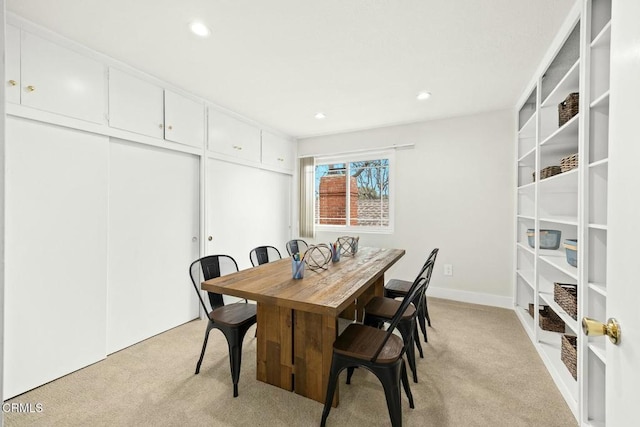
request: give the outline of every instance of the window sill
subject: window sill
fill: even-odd
[[[331,232],[347,234],[383,234],[381,235],[393,234],[394,230],[393,227],[378,228],[374,227],[363,227],[341,226],[315,225],[315,232]]]

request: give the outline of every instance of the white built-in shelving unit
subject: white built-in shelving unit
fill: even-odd
[[[603,339],[590,339],[582,334],[580,321],[583,317],[606,318],[607,209],[610,42],[611,36],[611,0],[579,0],[570,14],[518,106],[516,216],[516,253],[514,306],[518,316],[562,394],[581,426],[605,426],[605,407],[606,353]],[[528,312],[529,303],[538,308],[545,305],[558,314],[565,324],[565,334],[577,336],[577,380],[573,377],[561,359],[561,333],[543,330],[539,325],[538,309],[533,319]],[[562,243],[558,250],[546,250],[528,245],[527,231],[534,228],[536,243],[541,229],[561,230],[562,239],[578,239],[578,268],[568,264]],[[554,299],[555,282],[577,284],[577,320],[565,312]],[[579,112],[560,127],[558,119],[558,105],[572,92],[579,92]],[[560,165],[561,158],[578,153],[578,168],[544,179],[539,179],[540,171],[547,166]]]

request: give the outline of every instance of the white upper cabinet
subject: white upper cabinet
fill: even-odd
[[[158,138],[163,138],[164,134],[163,89],[160,87],[113,68],[109,68],[109,126]]]
[[[98,123],[105,123],[105,66],[101,63],[27,32],[23,31],[21,47],[21,100],[23,105],[71,117]]]
[[[294,166],[294,154],[293,143],[291,140],[278,136],[266,131],[262,131],[262,163],[266,165],[288,170],[292,170]]]
[[[222,154],[238,158],[255,162],[260,162],[261,151],[260,148],[260,129],[239,119],[210,108],[208,125],[209,133],[208,149]]]
[[[6,58],[6,101],[9,102],[19,104],[20,102],[20,46],[20,30],[14,26],[8,25],[6,27],[6,48],[5,52]]]
[[[204,129],[205,116],[204,103],[195,101],[165,89],[164,95],[165,109],[165,130],[164,135],[166,140],[172,141],[197,147],[202,147],[204,143],[205,127]]]

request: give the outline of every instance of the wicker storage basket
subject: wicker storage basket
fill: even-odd
[[[565,100],[558,105],[559,126],[561,127],[579,112],[579,93],[575,92],[568,95]]]
[[[560,164],[561,172],[566,172],[578,167],[578,153],[576,153],[565,157],[561,159]]]
[[[565,324],[559,316],[552,310],[547,306],[541,306],[539,313],[539,323],[540,327],[544,330],[555,332],[565,333]],[[533,318],[534,314],[534,305],[529,303],[529,313]]]
[[[573,284],[554,283],[554,301],[557,302],[560,307],[575,320],[577,320],[577,285]]]
[[[561,359],[572,375],[574,379],[577,379],[577,337],[569,335],[563,335],[561,339]]]
[[[561,167],[559,166],[550,166],[543,168],[540,172],[540,179],[544,179],[562,173]],[[533,172],[533,179],[535,182],[536,178],[536,174],[537,173]]]

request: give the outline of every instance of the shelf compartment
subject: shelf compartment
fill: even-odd
[[[609,90],[610,86],[610,59],[611,55],[610,48],[610,31],[605,40],[591,48],[590,77],[590,92],[594,98],[591,99],[596,99]]]
[[[594,108],[590,110],[589,132],[589,163],[591,164],[608,158],[609,140],[609,114],[608,101],[606,102],[607,108],[605,108],[605,101],[601,101],[598,108]]]
[[[588,301],[585,302],[582,312],[583,316],[595,319],[601,320],[605,320],[608,318],[606,308],[607,297],[595,292],[590,292],[589,295]],[[599,340],[603,340],[607,338],[602,337],[598,337]]]
[[[578,392],[578,383],[573,377],[561,359],[561,346],[560,342],[562,334],[545,331],[538,329],[539,339],[538,343],[543,360],[553,378],[567,401],[568,404],[574,412],[577,406]]]
[[[611,39],[611,21],[609,20],[604,26],[600,32],[594,37],[591,43],[591,48],[594,49],[605,46],[606,47],[610,47]]]
[[[589,283],[588,284],[588,288],[592,291],[600,295],[605,298],[607,297],[607,293],[606,284],[604,283],[597,283],[591,282]]]
[[[528,310],[528,303],[526,303],[526,307],[517,303],[514,310],[523,327],[531,340],[534,341],[534,319],[529,315]]]
[[[528,98],[518,112],[518,127],[520,136],[535,136],[535,120],[537,97],[537,87],[534,87]]]
[[[595,39],[599,38],[606,26],[610,26],[612,5],[611,0],[596,0],[591,2],[591,34],[589,40],[593,42]]]
[[[571,331],[576,336],[580,331],[577,320],[575,320],[554,301],[554,297],[552,293],[540,292],[539,296],[546,306],[547,305],[562,319],[565,324]]]
[[[543,261],[548,265],[563,273],[569,277],[577,281],[578,279],[578,268],[572,266],[567,263],[566,259],[566,255],[558,251],[540,251],[546,254],[539,257]]]
[[[579,88],[579,72],[580,60],[577,59],[558,83],[557,85],[544,100],[541,105],[541,107],[552,107],[557,108],[558,104],[562,102],[566,99],[567,95],[574,92],[578,92]]]
[[[608,162],[600,163],[596,166],[589,166],[589,176],[588,221],[590,223],[607,225],[608,180]]]
[[[605,426],[606,414],[606,391],[605,387],[606,379],[606,360],[605,341],[604,337],[599,337],[599,342],[594,341],[589,343],[586,362],[581,365],[588,371],[582,377],[587,378],[585,391],[586,407],[587,411],[586,415],[590,426]]]
[[[554,150],[563,153],[577,152],[578,144],[579,121],[580,113],[577,114],[560,127],[557,127],[557,110],[556,113],[556,127],[552,129],[549,135],[544,138],[540,144],[541,148],[543,147],[548,150]]]
[[[529,184],[533,182],[533,177],[532,175],[534,171],[535,173],[536,151],[534,147],[533,149],[526,153],[520,158],[518,160],[518,186]]]
[[[535,214],[535,195],[533,190],[535,186],[531,185],[527,189],[519,190],[517,196],[517,211],[518,215],[526,216],[533,218]]]
[[[538,181],[541,187],[540,191],[551,192],[576,192],[578,188],[578,168]]]
[[[558,216],[554,217],[546,217],[540,218],[540,221],[549,223],[576,226],[578,225],[578,221],[577,217],[571,216]]]
[[[534,290],[534,275],[533,270],[517,270],[516,273],[519,278],[525,284],[532,290]],[[532,298],[528,299],[531,300]]]
[[[591,102],[590,107],[592,109],[597,109],[606,110],[607,114],[608,114],[609,109],[609,105],[610,91],[608,90],[596,98]]]
[[[588,228],[588,258],[586,261],[588,264],[588,283],[606,283],[607,259],[607,230]]]
[[[534,271],[534,256],[532,252],[526,251],[518,250],[516,256],[517,257],[516,262],[517,271]]]
[[[519,167],[520,166],[531,166],[531,167],[535,166],[535,147],[534,147],[522,155],[518,160]]]
[[[522,250],[529,253],[533,255],[534,254],[534,250],[528,246],[528,244],[519,242],[518,244],[517,242],[517,246],[519,250]]]

